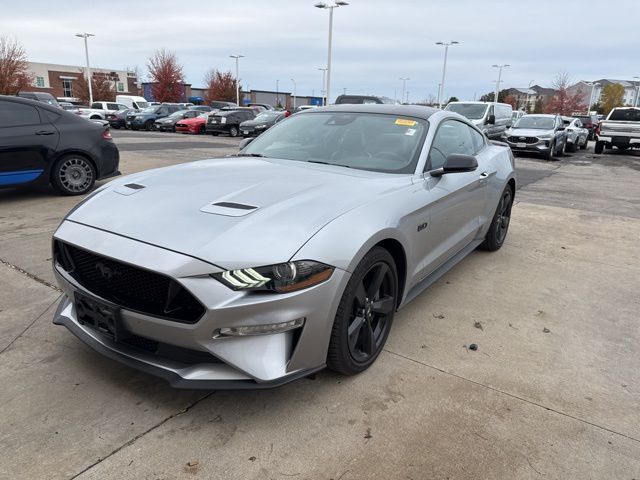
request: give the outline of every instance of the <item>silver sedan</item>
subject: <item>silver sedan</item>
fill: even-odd
[[[423,107],[376,105],[342,105],[311,110],[288,117],[256,139],[245,139],[240,154],[138,173],[103,186],[68,214],[54,234],[53,269],[64,294],[53,319],[100,353],[167,380],[175,387],[212,389],[273,387],[328,367],[347,376],[367,369],[382,351],[396,312],[476,248],[498,250],[505,241],[516,187],[513,156],[506,146],[489,142],[474,125],[458,114]]]

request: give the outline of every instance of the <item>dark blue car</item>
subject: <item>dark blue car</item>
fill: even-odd
[[[65,195],[83,195],[93,188],[95,181],[119,174],[119,152],[111,137],[108,127],[87,120],[67,111],[36,101],[10,96],[0,96],[0,187],[42,184],[51,184],[58,193]]]

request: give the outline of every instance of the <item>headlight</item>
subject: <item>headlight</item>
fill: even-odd
[[[334,268],[318,262],[307,260],[283,263],[276,265],[227,271],[210,275],[233,290],[270,291],[281,293],[289,293],[316,285],[325,281],[331,277]]]
[[[542,134],[537,136],[539,137],[537,138],[542,139],[549,139],[551,138],[551,134]]]

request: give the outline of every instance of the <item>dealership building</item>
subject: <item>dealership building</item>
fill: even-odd
[[[74,84],[79,77],[83,75],[84,67],[80,66],[29,62],[28,72],[33,76],[33,91],[50,93],[60,101],[76,102],[77,98],[74,90]],[[125,70],[119,70],[91,67],[92,78],[102,77],[111,82],[117,94],[130,95],[138,95],[139,90],[136,72],[129,72]]]

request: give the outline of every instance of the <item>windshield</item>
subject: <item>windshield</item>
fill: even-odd
[[[167,117],[169,118],[176,118],[181,119],[184,115],[186,111],[187,110],[183,110],[172,113]]]
[[[276,119],[277,117],[281,115],[281,114],[274,112],[268,111],[264,111],[266,112],[262,112],[255,117],[256,122],[257,121],[270,121]]]
[[[462,115],[471,120],[476,120],[484,118],[485,113],[487,109],[487,105],[481,104],[450,103],[446,106],[445,110],[454,112]]]
[[[150,106],[152,107],[148,107],[141,110],[140,113],[157,113],[159,109],[159,107],[157,106]]]
[[[515,124],[514,128],[521,128],[536,129],[549,130],[554,128],[555,122],[555,118],[528,115],[523,117]]]
[[[261,156],[315,163],[322,163],[366,170],[393,173],[414,173],[415,167],[428,126],[427,121],[393,115],[335,112],[310,112],[292,116],[285,122],[279,123],[261,135],[243,150],[242,154]]]

